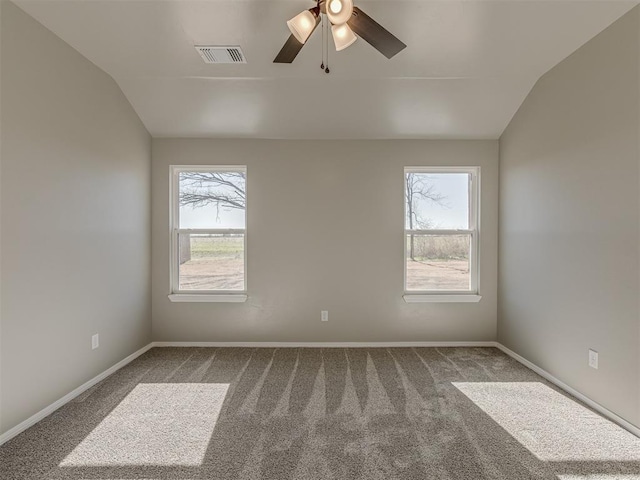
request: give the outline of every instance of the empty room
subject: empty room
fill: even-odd
[[[0,480],[640,480],[640,0],[0,0]]]

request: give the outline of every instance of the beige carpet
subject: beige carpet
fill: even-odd
[[[640,480],[640,440],[565,395],[526,368],[493,348],[301,349],[155,348],[0,448],[0,476],[2,480],[39,479],[269,479],[278,480],[301,479],[470,479]]]

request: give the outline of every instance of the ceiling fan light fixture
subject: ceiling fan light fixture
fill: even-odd
[[[337,51],[345,50],[360,37],[388,59],[390,59],[407,47],[406,45],[359,8],[353,5],[353,0],[315,0],[317,5],[308,11],[303,12],[287,22],[292,33],[276,56],[273,62],[289,64],[293,62],[310,36],[320,23],[321,13],[326,14],[332,30],[332,34]],[[323,21],[323,46],[327,37]],[[323,61],[322,67],[327,74],[330,68],[325,68]]]
[[[335,43],[336,51],[341,51],[345,49],[354,43],[357,39],[357,37],[350,27],[346,23],[338,25],[333,25],[331,28],[333,38]]]
[[[326,13],[328,18],[333,25],[339,25],[344,24],[351,18],[353,11],[353,0],[327,0],[326,9]]]
[[[304,44],[316,27],[318,15],[316,12],[317,7],[302,12],[286,22],[289,29],[294,36],[300,43]]]

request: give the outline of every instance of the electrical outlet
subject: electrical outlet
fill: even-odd
[[[321,311],[321,321],[326,322],[329,320],[329,316],[328,311]]]
[[[94,350],[98,348],[99,346],[99,334],[96,334],[92,336],[92,350]]]
[[[589,348],[589,352],[588,363],[591,368],[598,369],[598,352],[594,350],[590,349]]]

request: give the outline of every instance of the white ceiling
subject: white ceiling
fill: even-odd
[[[321,72],[321,30],[317,30],[291,66],[271,63],[289,34],[285,21],[313,4],[308,0],[16,0],[17,4],[115,79],[153,136],[288,138],[498,138],[539,77],[639,2],[622,0],[581,1],[577,0],[497,0],[384,1],[356,0],[358,6],[406,43],[408,47],[389,61],[361,39],[343,52],[330,51],[330,75]],[[197,44],[241,45],[249,62],[244,65],[205,65],[193,46]]]

